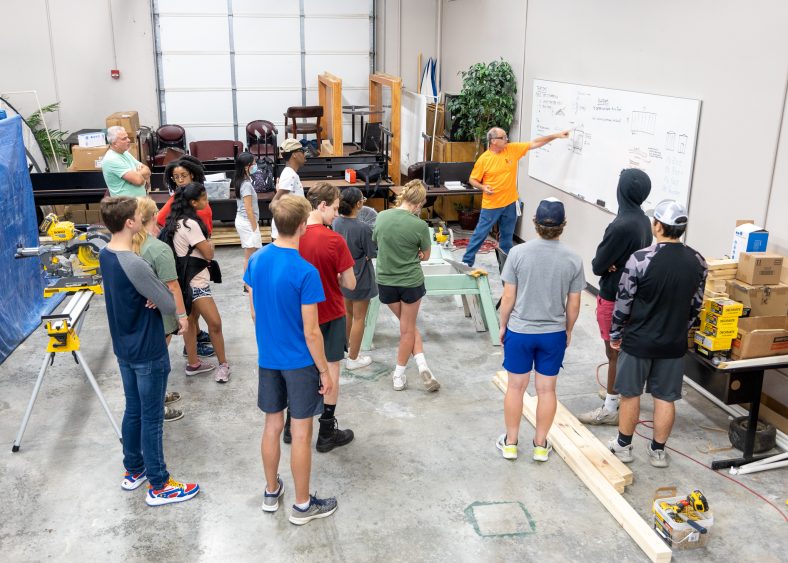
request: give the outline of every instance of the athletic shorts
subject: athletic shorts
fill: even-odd
[[[264,413],[278,413],[288,407],[291,417],[295,419],[304,419],[323,414],[323,396],[319,394],[320,384],[319,372],[316,366],[312,365],[307,367],[293,370],[277,370],[262,368],[258,368],[258,406]]]
[[[414,303],[420,299],[426,294],[426,289],[423,283],[416,287],[408,287],[390,286],[378,284],[379,295],[379,299],[382,304],[393,304],[399,302],[410,304]]]
[[[684,370],[684,358],[640,358],[629,354],[621,350],[618,357],[615,385],[615,391],[625,397],[634,397],[642,395],[645,384],[645,390],[655,398],[669,402],[673,402],[681,399]]]
[[[259,225],[257,230],[252,230],[253,226],[249,223],[248,219],[236,216],[235,223],[235,227],[238,233],[242,249],[243,248],[262,248],[262,240]]]
[[[596,316],[601,338],[605,341],[610,342],[610,331],[612,323],[612,317],[615,304],[615,301],[610,301],[597,296],[597,301]]]
[[[328,362],[340,362],[344,357],[344,353],[346,346],[346,319],[344,316],[322,324],[321,323],[320,328],[323,335],[325,354]]]
[[[566,331],[536,334],[526,334],[514,332],[507,328],[503,341],[504,353],[503,367],[510,373],[521,374],[529,373],[533,370],[542,375],[551,376],[557,375],[562,365],[567,343]]]
[[[201,298],[212,297],[212,293],[211,286],[209,285],[204,287],[191,287],[192,295],[192,301],[195,301]]]

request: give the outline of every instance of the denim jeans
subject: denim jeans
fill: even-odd
[[[126,401],[126,405],[122,425],[123,452],[125,469],[132,473],[138,473],[145,469],[150,483],[155,489],[162,488],[169,478],[164,459],[162,440],[164,401],[170,367],[169,354],[164,354],[159,358],[144,362],[127,362],[118,358]]]
[[[473,266],[475,261],[476,254],[494,225],[498,222],[500,235],[499,244],[501,250],[508,254],[513,245],[513,236],[517,218],[516,206],[520,204],[518,200],[504,207],[492,209],[481,209],[479,221],[472,235],[463,257],[462,261],[469,266]]]

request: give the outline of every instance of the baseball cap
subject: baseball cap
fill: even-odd
[[[535,221],[540,225],[550,227],[563,225],[565,221],[565,213],[563,203],[555,197],[550,197],[540,201],[535,214]]]
[[[289,138],[284,141],[280,147],[281,152],[286,153],[290,153],[304,150],[303,146],[299,140],[291,138]]]
[[[653,217],[660,222],[666,225],[675,226],[683,226],[687,224],[688,220],[688,216],[687,211],[684,205],[674,200],[663,200],[657,204],[655,208],[646,212],[647,215]]]

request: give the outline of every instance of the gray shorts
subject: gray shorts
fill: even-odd
[[[346,319],[344,316],[322,324],[320,326],[324,341],[324,346],[326,358],[328,362],[339,362],[344,358],[344,354],[346,347]]]
[[[640,358],[629,354],[621,350],[618,357],[615,385],[615,391],[625,397],[633,397],[640,396],[643,392],[644,384],[647,393],[651,394],[654,398],[669,402],[673,402],[681,399],[684,370],[684,358]]]
[[[291,417],[295,419],[306,419],[323,413],[323,396],[319,394],[320,382],[318,369],[314,365],[293,370],[275,370],[258,367],[258,406],[264,413],[278,413],[288,407]]]

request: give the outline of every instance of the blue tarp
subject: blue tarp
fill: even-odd
[[[39,260],[35,258],[14,259],[15,249],[20,243],[24,246],[38,246],[38,229],[32,187],[26,161],[22,132],[22,119],[18,116],[0,120],[0,278],[3,282],[0,286],[0,364],[4,361],[19,344],[38,327],[41,315],[49,312],[61,301],[62,297],[47,299],[43,297],[44,280]]]

